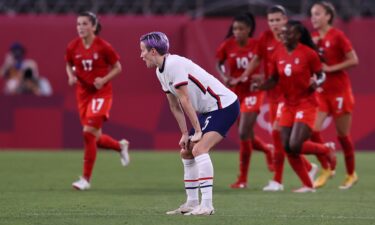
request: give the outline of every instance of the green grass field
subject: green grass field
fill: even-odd
[[[238,225],[242,224],[273,225],[277,224],[288,225],[296,224],[300,225],[335,224],[346,225],[375,224],[375,180],[374,171],[375,153],[357,153],[359,183],[350,190],[342,191],[337,188],[344,176],[344,172],[342,155],[339,155],[339,162],[336,175],[327,186],[314,193],[302,194],[291,193],[291,189],[300,186],[299,182],[286,163],[284,181],[286,191],[277,193],[265,193],[260,190],[272,176],[266,169],[263,156],[259,153],[253,154],[250,176],[250,188],[242,190],[231,190],[228,185],[235,180],[237,170],[237,152],[215,152],[211,154],[215,170],[214,203],[216,215],[207,217],[167,216],[165,212],[176,207],[185,200],[182,178],[182,165],[177,152],[132,152],[132,161],[128,168],[121,167],[117,153],[100,151],[92,180],[92,187],[89,191],[81,192],[72,189],[71,184],[81,173],[82,151],[44,152],[0,151],[0,225],[22,225],[26,224],[51,225],[70,224],[111,225],[130,224],[128,225],[148,224],[189,224],[200,225],[216,224]]]

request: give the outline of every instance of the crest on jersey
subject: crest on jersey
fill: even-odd
[[[300,61],[299,58],[295,58],[294,62],[295,64],[299,64]]]
[[[330,42],[328,41],[325,42],[325,46],[326,48],[330,47]]]
[[[94,53],[93,56],[94,60],[97,60],[99,57],[98,53]]]
[[[253,58],[254,54],[251,52],[249,52],[248,57],[248,58],[252,59],[250,58]]]

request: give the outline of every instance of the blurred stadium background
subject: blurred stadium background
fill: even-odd
[[[267,28],[265,13],[267,7],[274,4],[281,4],[286,7],[291,18],[301,19],[309,28],[308,9],[314,1],[310,0],[291,1],[283,0],[234,0],[230,1],[220,0],[141,0],[137,1],[125,0],[93,0],[89,1],[61,0],[0,0],[0,28],[1,32],[0,55],[4,56],[11,44],[17,41],[23,43],[27,49],[27,56],[34,59],[38,62],[40,74],[47,77],[51,82],[54,92],[53,97],[15,96],[0,96],[0,149],[18,148],[27,149],[49,149],[82,148],[81,128],[78,118],[73,88],[68,87],[64,64],[64,54],[67,43],[76,36],[75,26],[76,12],[90,10],[97,13],[103,26],[102,36],[112,44],[121,56],[121,62],[124,67],[123,73],[114,82],[114,103],[109,122],[104,125],[106,132],[118,138],[127,137],[132,143],[132,149],[175,149],[179,134],[174,120],[171,116],[164,94],[160,91],[160,85],[156,79],[153,70],[146,69],[139,57],[139,36],[147,32],[158,30],[165,32],[170,38],[172,47],[171,52],[183,55],[192,59],[215,75],[215,50],[223,40],[234,15],[244,12],[253,12],[257,17],[257,28],[255,36]],[[339,16],[335,24],[349,36],[359,56],[360,65],[350,70],[350,74],[356,99],[352,132],[356,148],[363,150],[375,149],[375,120],[371,108],[375,99],[374,78],[375,65],[372,61],[375,57],[375,46],[373,42],[375,35],[375,20],[373,16],[375,12],[375,1],[367,0],[334,0]],[[267,120],[267,106],[265,106],[259,119],[257,131],[261,136],[270,141]],[[237,149],[238,144],[235,126],[227,139],[217,148],[224,149]],[[324,134],[325,139],[336,140],[334,128],[328,121]]]
[[[26,46],[28,57],[37,61],[41,75],[49,79],[55,93],[50,97],[39,97],[27,95],[9,96],[0,93],[0,225],[101,224],[175,224],[216,225],[220,224],[293,225],[339,224],[354,225],[375,224],[374,209],[375,197],[374,193],[375,127],[374,105],[375,99],[375,17],[375,0],[333,0],[338,12],[338,19],[334,24],[346,33],[354,45],[360,60],[360,65],[349,71],[356,100],[352,133],[357,152],[356,156],[357,172],[361,180],[352,190],[338,191],[338,187],[345,175],[343,155],[339,153],[336,175],[325,187],[312,194],[296,194],[289,191],[301,184],[286,162],[284,179],[285,191],[278,193],[268,193],[261,191],[272,175],[267,171],[263,155],[255,153],[252,157],[248,190],[233,190],[228,187],[235,180],[238,163],[238,137],[235,126],[218,148],[235,151],[215,152],[211,155],[215,168],[215,199],[216,215],[210,218],[174,216],[166,216],[165,212],[171,209],[184,200],[181,163],[178,159],[177,142],[181,138],[153,69],[146,69],[139,55],[139,37],[144,33],[157,30],[163,31],[169,36],[172,47],[170,51],[190,58],[215,75],[215,50],[223,40],[234,15],[244,12],[253,12],[257,17],[257,28],[255,36],[267,28],[265,13],[268,6],[279,3],[286,7],[291,18],[300,19],[309,27],[308,9],[314,1],[308,0],[90,0],[0,0],[0,61],[13,42],[20,42]],[[132,164],[125,169],[120,166],[118,155],[101,151],[96,163],[91,190],[83,193],[71,191],[71,183],[81,171],[82,161],[82,135],[77,113],[74,88],[68,87],[65,69],[64,53],[67,43],[76,36],[76,13],[85,10],[90,10],[98,14],[103,27],[102,36],[111,43],[120,55],[124,71],[114,82],[114,101],[110,120],[104,126],[104,131],[117,138],[128,138],[131,143]],[[265,105],[259,118],[256,132],[265,139],[271,142],[267,120],[267,105]],[[334,126],[328,121],[323,134],[325,140],[336,140]],[[176,150],[172,152],[161,152],[152,150]],[[0,88],[5,83],[0,78]]]

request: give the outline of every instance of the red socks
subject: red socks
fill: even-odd
[[[305,141],[302,146],[301,153],[304,154],[308,154],[321,155],[325,156],[330,153],[330,149],[326,146],[322,144],[313,142],[311,141]]]
[[[296,155],[288,154],[288,159],[291,166],[302,182],[304,186],[308,187],[313,188],[313,185],[311,180],[309,176],[308,177],[308,172],[305,166],[305,164],[301,158],[301,156],[300,155]]]
[[[274,171],[274,162],[273,155],[271,150],[258,136],[254,136],[254,138],[252,141],[252,143],[253,149],[261,151],[265,153],[267,165],[269,170],[272,171]]]
[[[275,171],[274,175],[273,180],[281,184],[282,183],[283,169],[284,169],[285,153],[282,144],[281,140],[280,131],[276,130],[272,130],[272,136],[275,149],[274,156],[274,171]]]
[[[240,145],[240,171],[239,180],[242,182],[246,182],[247,180],[248,171],[249,167],[252,150],[251,140],[241,140]]]
[[[355,159],[353,142],[349,136],[345,136],[343,137],[338,137],[338,139],[343,149],[344,154],[345,158],[345,162],[346,166],[347,174],[351,175],[354,173],[355,169]]]
[[[96,141],[96,137],[92,134],[88,132],[84,132],[83,134],[84,140],[84,149],[85,147],[84,154],[84,161],[83,172],[83,176],[87,181],[91,181],[90,180],[92,173],[93,168],[95,163],[97,150]]]
[[[311,141],[318,143],[324,144],[324,142],[321,136],[321,133],[317,131],[314,131],[311,136]],[[323,169],[328,170],[326,169],[330,169],[330,166],[327,160],[326,161],[326,157],[321,155],[318,155],[316,156],[321,165]]]
[[[110,149],[117,150],[115,151],[120,151],[121,149],[119,142],[108,135],[104,134],[102,134],[97,142],[97,146],[101,148]]]

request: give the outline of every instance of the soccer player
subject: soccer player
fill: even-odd
[[[240,82],[229,88],[236,93],[239,98],[241,104],[240,109],[241,112],[239,120],[240,151],[239,154],[239,175],[237,181],[231,185],[231,188],[246,188],[247,186],[248,169],[253,148],[261,150],[265,153],[268,167],[270,171],[273,171],[273,164],[272,149],[268,146],[258,137],[254,135],[254,128],[258,114],[259,114],[261,105],[263,104],[264,95],[264,91],[251,92],[250,89],[251,80],[249,79],[244,82]],[[216,55],[218,61],[217,66],[217,70],[221,76],[222,79],[228,86],[231,79],[239,77],[243,72],[254,54],[254,49],[256,45],[256,40],[252,36],[255,29],[255,20],[252,14],[242,14],[235,17],[234,18],[226,39],[218,48]],[[229,70],[226,74],[225,63],[227,64]]]
[[[166,94],[170,107],[172,113],[177,121],[179,127],[182,134],[179,144],[181,151],[180,153],[184,167],[184,180],[187,199],[185,203],[175,210],[167,212],[167,214],[206,215],[212,215],[214,211],[212,200],[212,193],[214,173],[212,163],[209,155],[209,151],[224,138],[228,130],[235,122],[239,114],[239,103],[236,95],[210,74],[189,59],[178,55],[169,54],[169,41],[166,35],[161,32],[152,32],[141,36],[140,41],[141,57],[145,62],[148,68],[156,67],[156,74],[161,84],[162,89]],[[188,134],[186,122],[185,113],[193,128]],[[199,205],[199,188],[201,193],[201,202]]]
[[[270,77],[265,83],[260,86],[261,90],[273,88],[278,83],[284,97],[284,105],[281,110],[279,121],[281,128],[281,137],[283,146],[287,153],[288,159],[293,169],[302,181],[303,185],[301,188],[294,190],[294,192],[302,193],[309,192],[315,192],[312,181],[309,176],[300,154],[312,154],[324,156],[332,163],[336,160],[333,146],[308,141],[311,135],[315,120],[317,111],[317,101],[315,93],[315,89],[324,82],[325,77],[318,53],[314,50],[314,46],[309,33],[305,27],[298,21],[289,21],[280,36],[283,44],[276,49],[272,57],[270,68]]]
[[[270,77],[270,71],[272,55],[279,45],[282,45],[280,38],[280,34],[282,29],[286,24],[288,20],[286,11],[284,7],[280,5],[273,5],[267,11],[267,17],[269,29],[261,34],[260,38],[254,51],[254,55],[243,74],[239,77],[230,81],[233,85],[247,80],[250,74],[254,73],[262,61],[264,68],[265,78]],[[284,163],[285,159],[285,152],[282,146],[280,134],[280,128],[276,120],[277,111],[281,109],[283,102],[282,94],[280,88],[277,86],[271,90],[267,90],[267,94],[269,107],[270,122],[272,126],[272,136],[275,150],[274,155],[274,174],[273,179],[262,189],[265,191],[281,191],[284,189],[282,184]],[[310,164],[304,156],[302,158],[312,180],[317,170],[317,166],[314,164]]]
[[[358,57],[350,42],[343,32],[332,26],[335,15],[335,10],[332,4],[324,1],[313,4],[311,11],[311,21],[316,32],[312,33],[314,39],[324,60],[323,69],[327,75],[327,79],[318,95],[319,103],[319,110],[315,126],[314,141],[322,142],[319,132],[325,119],[331,114],[334,118],[338,140],[342,146],[345,158],[346,171],[347,175],[343,183],[338,187],[341,189],[346,189],[350,188],[358,181],[358,177],[355,171],[355,163],[354,146],[350,134],[350,130],[352,119],[352,113],[354,105],[354,100],[350,80],[348,74],[345,70],[358,64]],[[315,187],[322,187],[334,173],[335,168],[326,166],[315,182]]]
[[[114,150],[120,153],[121,162],[124,167],[129,164],[128,146],[129,142],[126,140],[117,141],[108,135],[102,133],[102,129],[103,122],[109,118],[109,113],[112,103],[112,86],[110,81],[121,72],[121,66],[118,55],[109,43],[97,36],[99,34],[101,26],[96,15],[90,12],[83,12],[77,16],[77,29],[78,37],[73,40],[68,44],[65,57],[66,61],[66,69],[69,85],[76,85],[76,95],[81,123],[83,127],[84,151],[83,173],[79,180],[71,184],[78,190],[85,190],[90,188],[90,180],[96,159],[97,147],[105,148]]]

